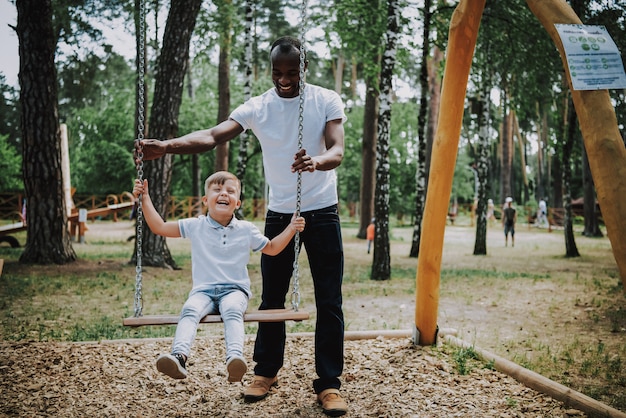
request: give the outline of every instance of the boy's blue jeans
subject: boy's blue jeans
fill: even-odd
[[[226,361],[235,356],[243,357],[244,331],[244,324],[243,317],[247,308],[248,300],[246,293],[236,286],[230,285],[220,285],[204,290],[192,291],[182,308],[172,348],[172,353],[181,353],[188,357],[191,349],[191,345],[196,335],[199,322],[201,318],[208,314],[220,313],[224,326],[224,336],[226,347]]]
[[[328,388],[339,389],[341,384],[339,377],[343,371],[344,323],[341,291],[344,261],[341,232],[337,206],[301,213],[306,221],[305,229],[300,235],[300,242],[305,246],[313,280],[317,318],[315,333],[315,363],[318,377],[313,383],[316,394]],[[291,301],[290,281],[293,273],[294,250],[293,241],[278,256],[261,256],[261,264],[263,280],[261,309],[285,308],[285,300]],[[256,375],[274,378],[283,364],[286,334],[284,321],[277,323],[259,323],[253,358],[257,363],[254,370]],[[284,230],[291,220],[292,214],[284,214],[268,211],[265,226],[265,235],[271,239]],[[300,284],[301,288],[309,284]]]

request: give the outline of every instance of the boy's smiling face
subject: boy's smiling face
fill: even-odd
[[[230,221],[235,210],[236,210],[241,206],[239,184],[234,180],[228,179],[223,184],[211,183],[206,191],[206,195],[202,199],[204,204],[208,206],[209,213],[212,218],[219,221],[225,220]]]

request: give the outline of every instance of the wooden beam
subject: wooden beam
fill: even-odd
[[[549,379],[537,373],[520,366],[515,363],[494,354],[490,352],[479,348],[459,338],[449,335],[443,335],[444,341],[453,346],[469,349],[473,349],[484,362],[491,362],[497,371],[507,374],[519,382],[532,389],[549,396],[569,406],[584,412],[589,416],[596,417],[626,418],[626,413],[620,411],[585,395]]]
[[[91,218],[99,216],[104,216],[108,215],[112,213],[116,213],[117,211],[131,208],[134,206],[134,202],[122,202],[124,203],[112,204],[104,207],[93,209],[87,211],[87,218]],[[74,222],[78,221],[79,214],[80,213],[76,212],[68,217],[68,220]]]
[[[423,229],[420,242],[416,281],[415,325],[419,341],[413,341],[420,345],[431,345],[436,342],[441,262],[446,221],[462,124],[467,84],[482,14],[486,0],[461,0],[454,12],[450,23],[449,38],[440,104],[439,120],[432,151],[428,187],[422,223]]]
[[[267,310],[258,310],[245,313],[244,318],[244,322],[283,322],[288,320],[299,321],[308,320],[310,316],[308,312],[304,311],[296,311],[289,309],[271,309]],[[176,325],[179,320],[179,315],[148,315],[144,316],[124,318],[123,325],[132,327],[156,325]],[[199,323],[217,323],[222,322],[221,316],[218,314],[204,316]]]
[[[27,228],[26,224],[22,222],[18,222],[18,223],[9,224],[1,226],[0,227],[0,236],[3,235],[9,235],[13,233],[22,231],[27,229]]]

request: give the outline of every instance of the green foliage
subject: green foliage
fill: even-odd
[[[62,82],[61,92],[65,92],[65,97],[60,106],[60,112],[68,127],[70,150],[72,186],[80,193],[98,194],[119,193],[131,190],[135,171],[132,155],[134,133],[135,95],[134,85],[135,79],[134,72],[120,55],[111,54],[103,58],[88,54],[84,61],[70,60],[61,68],[60,75]]]
[[[452,191],[451,196],[452,199],[456,198],[459,203],[472,203],[475,193],[475,183],[474,174],[471,167],[473,162],[463,148],[461,148],[458,153],[457,160],[455,167]]]
[[[344,151],[344,158],[341,165],[336,169],[338,178],[338,187],[340,198],[346,202],[359,202],[360,190],[361,166],[362,156],[361,152],[362,148],[363,110],[363,106],[353,106],[346,108],[347,121],[344,125],[345,138]]]
[[[333,25],[341,41],[343,50],[350,52],[355,59],[359,62],[363,72],[363,77],[369,85],[378,87],[376,83],[372,83],[367,80],[376,80],[380,71],[380,55],[383,50],[383,34],[386,28],[386,2],[375,0],[350,0],[336,3],[336,20]]]
[[[76,186],[77,190],[93,194],[114,194],[118,195],[125,191],[132,191],[133,180],[135,176],[135,168],[129,147],[121,147],[120,145],[102,140],[87,144],[81,148],[80,160],[81,164],[76,171],[76,173],[72,173],[73,182]]]
[[[458,372],[462,375],[466,375],[470,373],[477,362],[481,358],[479,358],[478,354],[473,347],[464,348],[462,347],[456,349],[454,353],[453,358],[457,367]]]
[[[129,189],[135,174],[131,158],[135,105],[135,75],[133,66],[101,41],[101,33],[88,22],[91,15],[105,20],[119,16],[125,17],[125,27],[119,29],[132,31],[132,5],[117,0],[107,2],[97,1],[86,4],[60,3],[55,10],[55,25],[61,46],[57,62],[59,69],[59,119],[69,125],[72,183],[79,193],[116,193]],[[550,153],[559,153],[557,128],[561,125],[562,64],[553,43],[523,0],[487,3],[481,24],[473,68],[468,87],[468,96],[472,97],[483,73],[493,74],[494,89],[505,89],[518,116],[522,132],[536,132],[538,113],[544,106],[551,110],[549,122]],[[359,86],[379,73],[378,58],[382,48],[382,35],[385,29],[386,3],[381,1],[351,0],[332,3],[332,7],[309,5],[308,27],[323,27],[323,34],[309,33],[308,46],[328,46],[331,55],[320,55],[310,47],[308,81],[333,88],[336,58],[342,53],[347,61],[342,94],[346,97],[354,86],[349,84],[350,60],[356,60]],[[193,40],[192,75],[194,98],[184,97],[179,117],[179,135],[213,126],[217,121],[217,69],[210,61],[220,35],[219,22],[215,4],[207,4],[200,13]],[[416,104],[409,102],[393,104],[391,128],[389,211],[400,216],[413,211],[414,203]],[[272,86],[268,70],[268,46],[276,37],[286,35],[299,36],[299,4],[287,4],[278,0],[256,2],[253,93],[257,94]],[[21,188],[21,182],[15,185],[15,164],[20,154],[19,121],[17,92],[4,84],[4,79],[0,74],[0,88],[3,100],[0,104],[0,135],[7,135],[0,144],[0,189]],[[345,202],[359,201],[361,168],[362,103],[348,99],[345,160],[338,169],[340,201]],[[411,4],[404,4],[402,40],[399,45],[396,75],[410,85],[416,84],[422,13]],[[603,0],[591,7],[589,2],[582,2],[584,23],[605,25],[623,52],[626,45],[626,8],[620,3]],[[466,115],[456,167],[452,194],[461,202],[471,202],[474,195],[474,180],[470,167],[474,159],[471,143],[475,134],[470,115]],[[233,108],[243,101],[243,8],[241,2],[234,2],[232,57],[231,91]],[[245,178],[246,198],[263,198],[265,191],[258,141],[251,137],[248,149],[249,160]],[[435,2],[433,13],[432,42],[445,51],[453,3]],[[177,195],[191,195],[191,156],[175,156],[171,193]],[[498,152],[497,133],[502,117],[495,104],[492,113],[491,170],[489,180],[490,198],[498,189]],[[621,128],[626,124],[626,100],[623,91],[610,91]],[[213,171],[214,152],[198,156],[203,178]],[[573,163],[572,191],[580,190],[580,156],[578,152]],[[239,140],[230,142],[230,168],[235,169]],[[532,185],[536,161],[531,151],[526,162]],[[517,146],[515,150],[514,172],[519,173],[522,169]],[[515,175],[515,190],[521,190],[521,176]],[[149,55],[149,66],[154,65],[154,57]]]
[[[21,156],[17,154],[16,149],[8,144],[8,135],[0,135],[0,173],[3,173],[0,177],[0,190],[1,192],[22,190],[23,186],[21,175]]]
[[[22,153],[19,147],[20,143],[20,128],[19,124],[20,120],[18,101],[18,93],[15,88],[6,84],[6,77],[0,72],[0,136],[4,135],[8,136],[7,141],[9,145],[16,147],[17,153]]]

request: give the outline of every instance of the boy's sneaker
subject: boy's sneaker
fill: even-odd
[[[183,355],[178,353],[172,354],[164,354],[158,357],[156,364],[158,371],[171,377],[177,379],[183,379],[187,377],[187,372],[185,366],[186,361]]]
[[[231,358],[227,361],[226,366],[228,374],[228,382],[237,382],[241,381],[243,377],[247,370],[247,366],[244,359],[240,357],[236,356]]]

